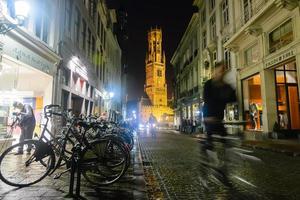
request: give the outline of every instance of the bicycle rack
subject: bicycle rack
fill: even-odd
[[[80,156],[81,154],[81,150],[80,146],[76,146],[78,147],[74,147],[74,156],[72,156],[71,163],[71,172],[69,188],[69,193],[64,197],[69,198],[73,198],[75,197],[77,199],[86,199],[80,195],[81,179],[81,160]],[[74,187],[75,177],[75,173],[77,173],[76,184],[76,191],[74,196]]]

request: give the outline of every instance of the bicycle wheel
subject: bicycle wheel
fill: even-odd
[[[66,165],[68,166],[70,163],[71,162],[72,150],[75,144],[75,141],[73,141],[73,138],[68,137],[64,137],[60,136],[62,137],[56,137],[52,142],[55,148],[55,153],[57,157],[57,160],[56,167],[60,167]]]
[[[25,187],[36,183],[40,181],[48,175],[50,171],[53,167],[55,162],[55,157],[54,153],[50,147],[46,143],[35,140],[29,140],[16,144],[6,149],[0,157],[0,179],[7,184],[12,186],[21,187]],[[25,153],[18,154],[21,150]]]
[[[127,168],[128,158],[127,152],[119,142],[115,140],[111,140],[101,139],[103,140],[98,140],[91,143],[91,148],[87,149],[83,154],[81,166],[83,171],[83,175],[86,179],[86,180],[95,185],[101,186],[111,184],[115,182],[120,179],[125,172]]]

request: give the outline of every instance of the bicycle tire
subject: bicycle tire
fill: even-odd
[[[0,179],[5,183],[12,186],[19,187],[26,187],[37,183],[44,179],[50,172],[53,169],[55,161],[55,157],[54,153],[52,149],[47,149],[47,154],[43,155],[39,154],[42,150],[41,151],[41,147],[47,145],[47,144],[41,141],[35,140],[29,140],[16,144],[8,148],[4,151],[0,157]],[[26,145],[27,147],[32,146],[31,151],[34,150],[33,153],[24,153],[20,155],[16,155],[15,151],[22,147],[22,148]],[[25,174],[18,174],[18,170],[23,170],[25,166]],[[39,171],[41,172],[41,175],[36,176]],[[28,183],[24,178],[29,178]],[[24,159],[25,163],[21,161]],[[15,165],[11,164],[15,162]],[[41,166],[36,166],[39,164]],[[5,173],[8,171],[8,174]]]
[[[100,139],[102,140],[97,140],[91,143],[91,148],[85,150],[82,155],[83,160],[81,163],[83,173],[82,173],[86,180],[92,184],[99,186],[103,186],[111,184],[119,180],[123,176],[127,169],[128,157],[127,152],[119,142],[118,140],[106,139]],[[107,145],[108,143],[113,144],[115,149],[119,151],[120,155],[120,159],[124,160],[117,166],[109,164],[109,162],[113,162],[112,157],[108,152]],[[94,158],[91,158],[91,154],[94,154]],[[100,147],[103,150],[99,150]]]

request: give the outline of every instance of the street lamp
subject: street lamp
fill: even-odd
[[[10,31],[14,29],[19,25],[23,25],[25,21],[28,17],[29,12],[30,8],[29,4],[27,0],[15,0],[13,5],[11,6],[14,8],[14,12],[15,16],[12,17],[15,17],[17,23],[13,23],[5,18],[0,20],[0,34],[5,34]]]
[[[114,93],[112,92],[110,92],[109,95],[110,98],[113,98],[114,97]]]

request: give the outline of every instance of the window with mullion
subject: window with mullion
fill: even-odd
[[[65,26],[65,30],[69,32],[71,31],[71,25],[72,9],[72,2],[74,2],[70,0],[66,0],[65,3],[65,20],[64,24]]]
[[[207,41],[206,30],[202,32],[202,49],[205,49],[207,45]]]
[[[292,21],[290,20],[289,20],[277,28],[269,34],[269,52],[272,53],[284,46],[285,46],[290,43],[294,40],[293,33]]]
[[[79,10],[76,6],[75,13],[76,11],[75,21],[74,32],[75,44],[77,44],[78,45],[80,41],[79,38],[80,40],[80,31],[81,19],[81,15]]]
[[[210,21],[210,26],[211,40],[214,40],[216,37],[216,22],[215,13],[211,16]]]
[[[206,11],[205,6],[201,13],[201,21],[202,25],[204,25],[206,21]]]
[[[50,0],[47,0],[36,3],[38,4],[38,8],[40,8],[40,10],[36,10],[35,21],[35,35],[39,38],[46,43],[50,42],[49,41],[49,33],[51,22],[50,24],[51,13],[52,7],[50,2],[48,1]],[[46,11],[47,9],[47,12],[43,12]]]
[[[243,12],[244,16],[244,23],[245,23],[251,18],[252,14],[252,5],[253,7],[252,2],[252,0],[243,0],[243,8],[244,14]]]
[[[210,10],[211,12],[215,7],[215,0],[209,0],[209,4]]]
[[[82,49],[85,50],[86,48],[86,23],[84,19],[82,19]]]
[[[97,34],[100,39],[101,29],[101,21],[100,14],[98,14],[97,28]]]
[[[222,5],[222,20],[223,26],[225,26],[229,24],[229,11],[228,0],[223,0]]]
[[[230,51],[229,50],[225,48],[224,52],[224,56],[225,66],[226,70],[229,70],[231,67],[231,58]]]
[[[90,57],[91,55],[90,56],[91,50],[91,31],[88,27],[88,36],[87,41],[88,45],[87,49],[88,47],[87,52],[87,56]]]

